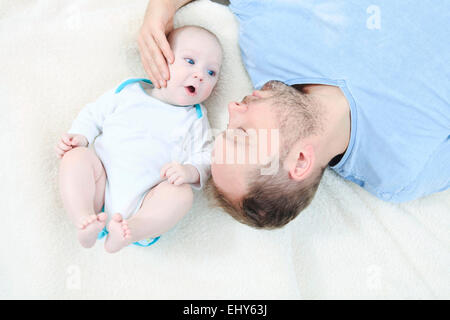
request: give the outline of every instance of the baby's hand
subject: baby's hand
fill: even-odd
[[[86,137],[82,135],[78,134],[63,134],[60,139],[60,140],[55,148],[57,157],[61,159],[63,157],[66,152],[71,150],[74,148],[82,146],[84,147],[88,145],[88,141]]]
[[[190,183],[191,177],[191,173],[189,168],[176,162],[172,162],[164,165],[161,170],[160,173],[162,179],[167,178],[168,182],[177,186],[186,183]]]

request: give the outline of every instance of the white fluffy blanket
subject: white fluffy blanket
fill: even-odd
[[[0,240],[0,298],[78,298],[221,299],[412,298],[450,298],[450,192],[446,192],[401,205],[384,203],[328,170],[311,206],[284,229],[273,231],[259,231],[237,223],[219,209],[209,209],[204,195],[197,192],[195,205],[187,216],[155,245],[149,248],[130,247],[114,255],[106,254],[100,242],[91,250],[82,249],[76,241],[76,233],[66,216],[59,198],[57,182],[58,161],[55,156],[54,146],[60,134],[66,131],[81,108],[126,77],[145,76],[140,63],[136,38],[148,0],[76,0],[68,1],[48,0],[34,1],[1,0],[0,5],[0,198],[1,225]],[[223,128],[227,121],[227,101],[241,98],[251,90],[251,84],[240,59],[237,23],[228,8],[208,1],[198,1],[187,6],[177,14],[176,25],[198,24],[216,33],[223,43],[225,54],[223,70],[215,95],[206,102],[212,127]]]

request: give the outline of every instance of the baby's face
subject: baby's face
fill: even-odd
[[[221,48],[215,37],[202,30],[192,28],[188,28],[175,35],[172,41],[172,48],[175,59],[173,64],[169,65],[170,75],[170,79],[167,83],[167,88],[162,89],[167,100],[176,105],[192,105],[202,102],[208,98],[217,82],[221,66],[222,54]]]

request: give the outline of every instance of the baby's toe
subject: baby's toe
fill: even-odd
[[[122,216],[118,213],[115,213],[112,217],[113,220],[119,222],[123,221],[122,220]]]
[[[104,212],[101,213],[97,215],[97,220],[101,222],[102,222],[106,221],[107,217],[107,214]]]
[[[122,230],[122,236],[125,238],[129,233],[130,235],[130,232],[129,227],[125,224],[123,222],[121,226]]]

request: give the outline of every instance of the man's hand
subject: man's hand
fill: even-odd
[[[198,183],[200,178],[198,171],[194,166],[188,164],[186,165],[182,165],[176,162],[172,162],[164,165],[160,171],[160,175],[162,179],[167,178],[168,182],[177,186],[186,183]]]
[[[173,64],[174,60],[174,56],[166,37],[169,32],[173,30],[173,19],[176,11],[182,6],[193,0],[150,0],[144,17],[144,21],[141,27],[138,38],[138,42],[141,59],[144,68],[150,79],[156,88],[166,87],[167,81],[170,77],[169,70],[167,63]]]
[[[69,151],[77,147],[85,147],[88,145],[88,141],[86,137],[82,135],[78,134],[63,134],[60,139],[55,148],[57,157],[61,159],[67,151]]]
[[[153,84],[158,88],[165,87],[170,75],[167,62],[173,63],[174,56],[167,40],[166,36],[173,28],[173,18],[176,12],[175,3],[170,0],[150,0],[145,14],[144,21],[141,27],[138,38],[139,51],[144,68]]]

